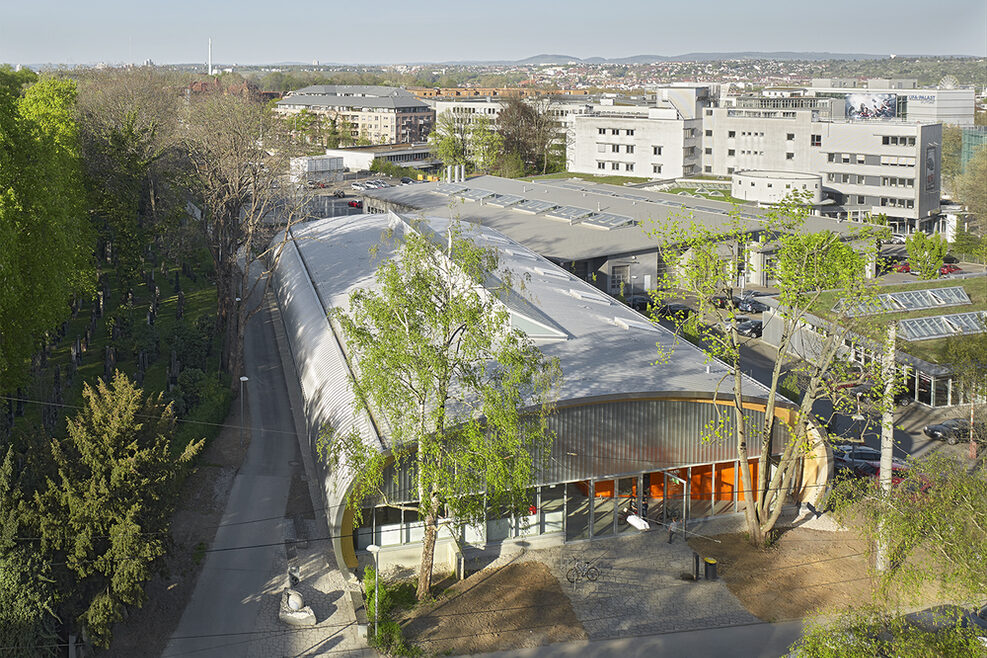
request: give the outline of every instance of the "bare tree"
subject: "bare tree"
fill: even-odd
[[[227,95],[208,95],[191,102],[183,145],[188,158],[191,176],[190,189],[201,214],[199,225],[214,263],[218,302],[217,330],[223,337],[222,368],[232,376],[231,386],[236,393],[236,381],[243,368],[243,346],[247,321],[261,308],[253,294],[268,287],[267,267],[275,265],[286,243],[290,227],[305,217],[306,195],[281,179],[287,170],[291,153],[269,112],[259,103],[249,98]]]

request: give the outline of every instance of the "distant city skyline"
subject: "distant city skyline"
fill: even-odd
[[[152,5],[114,0],[68,3],[63,0],[40,0],[31,3],[5,2],[0,19],[0,63],[74,65],[140,63],[148,59],[160,64],[205,62],[208,38],[212,37],[214,63],[225,66],[285,63],[395,64],[429,62],[517,60],[543,53],[612,58],[640,55],[671,56],[694,52],[779,51],[883,54],[987,56],[987,4],[981,0],[944,0],[934,5],[916,0],[899,0],[896,4],[840,1],[805,8],[777,0],[752,3],[712,0],[693,5],[635,1],[597,2],[573,0],[563,3],[508,0],[492,3],[440,0],[422,6],[391,0],[343,6],[311,2],[277,3],[243,0],[235,3],[180,0]]]

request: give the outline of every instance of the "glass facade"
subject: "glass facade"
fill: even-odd
[[[634,514],[648,520],[653,527],[662,527],[677,519],[689,520],[739,511],[739,503],[745,499],[737,461],[726,461],[674,469],[644,472],[613,478],[586,480],[533,488],[529,494],[528,515],[512,517],[493,507],[487,507],[485,522],[461,530],[460,541],[479,547],[529,536],[558,534],[567,542],[587,540],[638,531],[628,522],[628,516]],[[420,542],[423,535],[422,524],[414,507],[402,510],[381,506],[363,510],[361,523],[354,533],[354,548],[360,552],[373,542],[383,547]],[[757,478],[757,460],[751,460],[752,482]]]

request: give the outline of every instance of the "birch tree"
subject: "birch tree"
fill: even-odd
[[[376,273],[376,286],[352,293],[348,310],[334,313],[354,360],[356,374],[352,384],[360,408],[370,413],[387,432],[390,455],[367,450],[356,435],[334,435],[331,428],[325,429],[330,464],[349,466],[357,475],[348,501],[359,519],[361,502],[369,498],[389,504],[381,489],[385,468],[409,470],[420,501],[415,509],[425,525],[417,592],[420,601],[429,594],[436,540],[443,525],[454,531],[483,520],[486,507],[521,516],[527,514],[527,492],[548,454],[551,436],[546,423],[552,408],[560,368],[555,360],[547,360],[522,332],[511,329],[508,311],[496,296],[503,290],[490,282],[499,265],[495,253],[475,246],[455,223],[435,240],[411,229],[402,237],[396,257],[383,262]]]
[[[848,364],[838,358],[846,340],[853,334],[852,312],[856,303],[866,304],[873,296],[873,288],[864,271],[877,243],[865,228],[852,245],[843,237],[832,232],[810,233],[803,232],[808,210],[793,197],[771,212],[764,223],[754,227],[738,217],[727,229],[710,229],[694,222],[684,227],[680,221],[654,228],[652,235],[658,242],[667,270],[654,294],[652,312],[657,318],[672,321],[683,333],[693,336],[710,358],[722,359],[732,369],[721,394],[730,400],[735,423],[733,437],[722,436],[724,422],[711,430],[709,439],[732,440],[736,446],[744,499],[743,506],[749,539],[755,546],[767,542],[801,468],[801,458],[814,448],[813,427],[822,424],[814,411],[817,400],[829,398],[838,412],[850,410],[851,400],[841,394],[844,388],[881,378],[879,374],[851,371]],[[741,293],[741,264],[752,251],[768,252],[767,277],[774,280],[779,291],[772,321],[781,324],[777,355],[771,374],[763,423],[754,427],[742,413],[746,395],[741,359],[744,337],[736,330],[742,317],[733,300]],[[824,337],[808,342],[799,338],[799,331],[824,300],[835,307]],[[660,314],[660,302],[684,296],[696,299],[697,312],[686,317]],[[783,421],[778,416],[787,416],[788,438],[779,457],[772,457],[775,425]],[[799,378],[790,404],[779,399],[780,390],[787,378]],[[759,451],[756,479],[749,464],[755,445]]]

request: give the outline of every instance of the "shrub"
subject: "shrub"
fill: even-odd
[[[206,369],[212,331],[211,321],[208,330],[201,329],[201,317],[192,325],[186,322],[182,322],[177,325],[171,339],[171,349],[175,350],[178,360],[183,367]]]
[[[189,442],[202,438],[210,441],[217,436],[228,413],[232,397],[229,388],[229,377],[225,375],[205,375],[195,392],[197,403],[190,408],[175,434],[172,446],[180,450]],[[190,374],[189,379],[195,376]],[[179,387],[181,387],[181,376]]]

